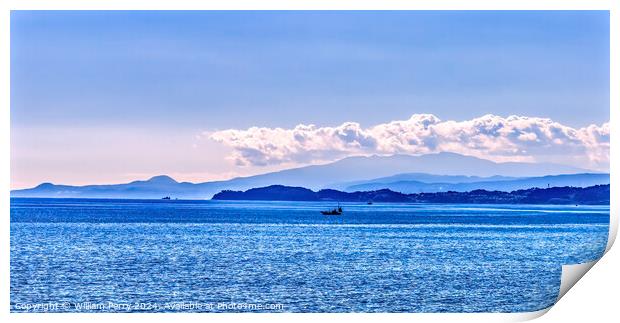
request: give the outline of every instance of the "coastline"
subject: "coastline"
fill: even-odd
[[[422,203],[445,204],[539,204],[562,205],[580,204],[585,205],[609,205],[610,193],[610,185],[597,185],[583,188],[577,187],[569,187],[533,188],[508,192],[497,191],[477,190],[466,192],[458,192],[450,191],[446,192],[406,194],[385,189],[375,191],[345,192],[328,189],[314,191],[301,187],[293,187],[278,185],[264,187],[241,191],[224,190],[214,195],[212,200],[282,201],[337,201],[341,202]]]

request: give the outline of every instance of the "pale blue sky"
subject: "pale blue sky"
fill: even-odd
[[[43,181],[76,183],[117,181],[144,173],[186,173],[185,180],[225,177],[212,174],[246,174],[260,172],[262,168],[239,170],[219,157],[200,156],[231,150],[211,143],[195,142],[200,132],[256,126],[291,128],[300,123],[335,126],[347,121],[359,122],[365,127],[394,120],[405,120],[415,113],[431,113],[444,120],[467,120],[486,114],[546,117],[575,128],[609,121],[609,21],[607,12],[166,12],[43,12],[13,11],[11,17],[11,62],[12,186],[26,186]],[[105,157],[91,165],[101,170],[96,174],[69,172],[70,164],[90,159],[95,150],[121,155],[127,151],[159,152],[158,143],[178,138],[169,148],[208,145],[209,149],[180,156],[190,164],[205,159],[194,168],[175,161],[173,166],[139,163],[126,160],[120,165]],[[154,140],[143,143],[128,144],[133,133],[138,132]],[[40,143],[58,135],[60,128],[65,135],[45,145]],[[74,155],[70,160],[61,156],[69,151]]]

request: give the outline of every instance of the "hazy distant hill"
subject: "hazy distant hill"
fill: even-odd
[[[297,185],[315,189],[333,187],[334,183],[338,183],[383,177],[406,173],[420,173],[450,175],[461,175],[486,177],[493,176],[527,177],[565,174],[586,173],[590,171],[573,167],[546,163],[520,163],[514,162],[498,163],[470,156],[444,152],[436,154],[430,154],[418,156],[404,155],[359,157],[350,157],[326,165],[310,166],[273,173],[266,175],[269,179],[280,179],[273,184],[292,185]],[[254,176],[254,180],[260,179]]]
[[[73,186],[45,183],[30,189],[11,191],[11,197],[84,197],[107,198],[160,198],[164,196],[188,199],[206,199],[224,189],[243,190],[255,187],[274,185],[301,186],[313,189],[331,188],[343,183],[383,177],[406,173],[424,173],[460,176],[507,176],[516,177],[584,173],[589,171],[582,169],[554,164],[510,163],[498,163],[473,157],[450,153],[441,153],[418,156],[400,155],[386,156],[350,157],[329,164],[308,166],[248,177],[236,178],[230,180],[200,183],[179,183],[167,176],[157,176],[145,181],[136,181],[124,184]]]
[[[408,180],[386,181],[392,178],[400,178],[406,176],[395,176],[383,179],[368,181],[355,185],[347,186],[344,190],[348,192],[387,189],[394,191],[405,193],[438,192],[452,191],[463,192],[477,189],[507,191],[532,188],[536,187],[540,188],[570,186],[579,187],[584,187],[596,185],[609,184],[610,180],[609,174],[600,174],[584,173],[586,174],[553,175],[540,177],[518,178],[519,179],[503,177],[490,180],[491,178],[470,177],[464,178],[470,181],[456,182],[440,182],[442,176],[438,176],[437,182],[424,182],[417,180]],[[428,176],[421,176],[429,179],[433,178]],[[461,177],[454,176],[454,180]]]
[[[402,174],[397,174],[390,176],[365,180],[339,183],[333,184],[335,189],[339,188],[344,188],[359,185],[373,183],[390,183],[404,181],[415,181],[425,183],[464,183],[488,181],[498,181],[519,179],[518,177],[500,176],[491,176],[487,177],[458,175],[438,175],[426,173],[406,173]]]
[[[425,173],[405,173],[403,174],[396,174],[391,176],[369,179],[348,182],[334,183],[329,186],[330,188],[348,191],[352,191],[355,187],[368,184],[387,184],[399,182],[415,182],[431,184],[453,184],[468,183],[490,181],[499,181],[521,179],[518,177],[500,176],[498,175],[485,177],[477,176],[455,175],[440,175]]]
[[[600,185],[583,188],[567,187],[556,187],[543,189],[535,188],[524,190],[518,190],[510,192],[478,190],[467,192],[447,192],[412,194],[405,194],[385,189],[376,191],[356,192],[343,192],[329,189],[321,190],[317,192],[301,187],[290,187],[277,185],[260,188],[256,188],[245,191],[222,191],[214,196],[213,200],[255,200],[278,201],[328,201],[351,202],[396,202],[419,203],[464,203],[487,204],[573,204],[608,205],[610,200],[610,185]]]

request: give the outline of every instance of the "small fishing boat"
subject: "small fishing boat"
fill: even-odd
[[[326,215],[340,215],[344,212],[338,203],[338,207],[331,210],[325,211],[321,211],[321,214]]]

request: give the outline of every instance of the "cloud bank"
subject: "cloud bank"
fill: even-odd
[[[413,114],[409,120],[392,121],[366,128],[355,122],[347,122],[335,127],[322,127],[301,124],[291,129],[255,127],[243,130],[231,129],[205,134],[211,139],[233,148],[233,155],[229,156],[239,165],[261,166],[283,164],[301,164],[330,161],[353,155],[423,154],[441,152],[451,152],[465,154],[500,162],[509,161],[552,162],[599,170],[609,170],[609,148],[610,136],[609,123],[589,126],[577,129],[561,124],[550,119],[520,116],[510,116],[506,118],[491,114],[465,121],[442,120],[431,114]]]

